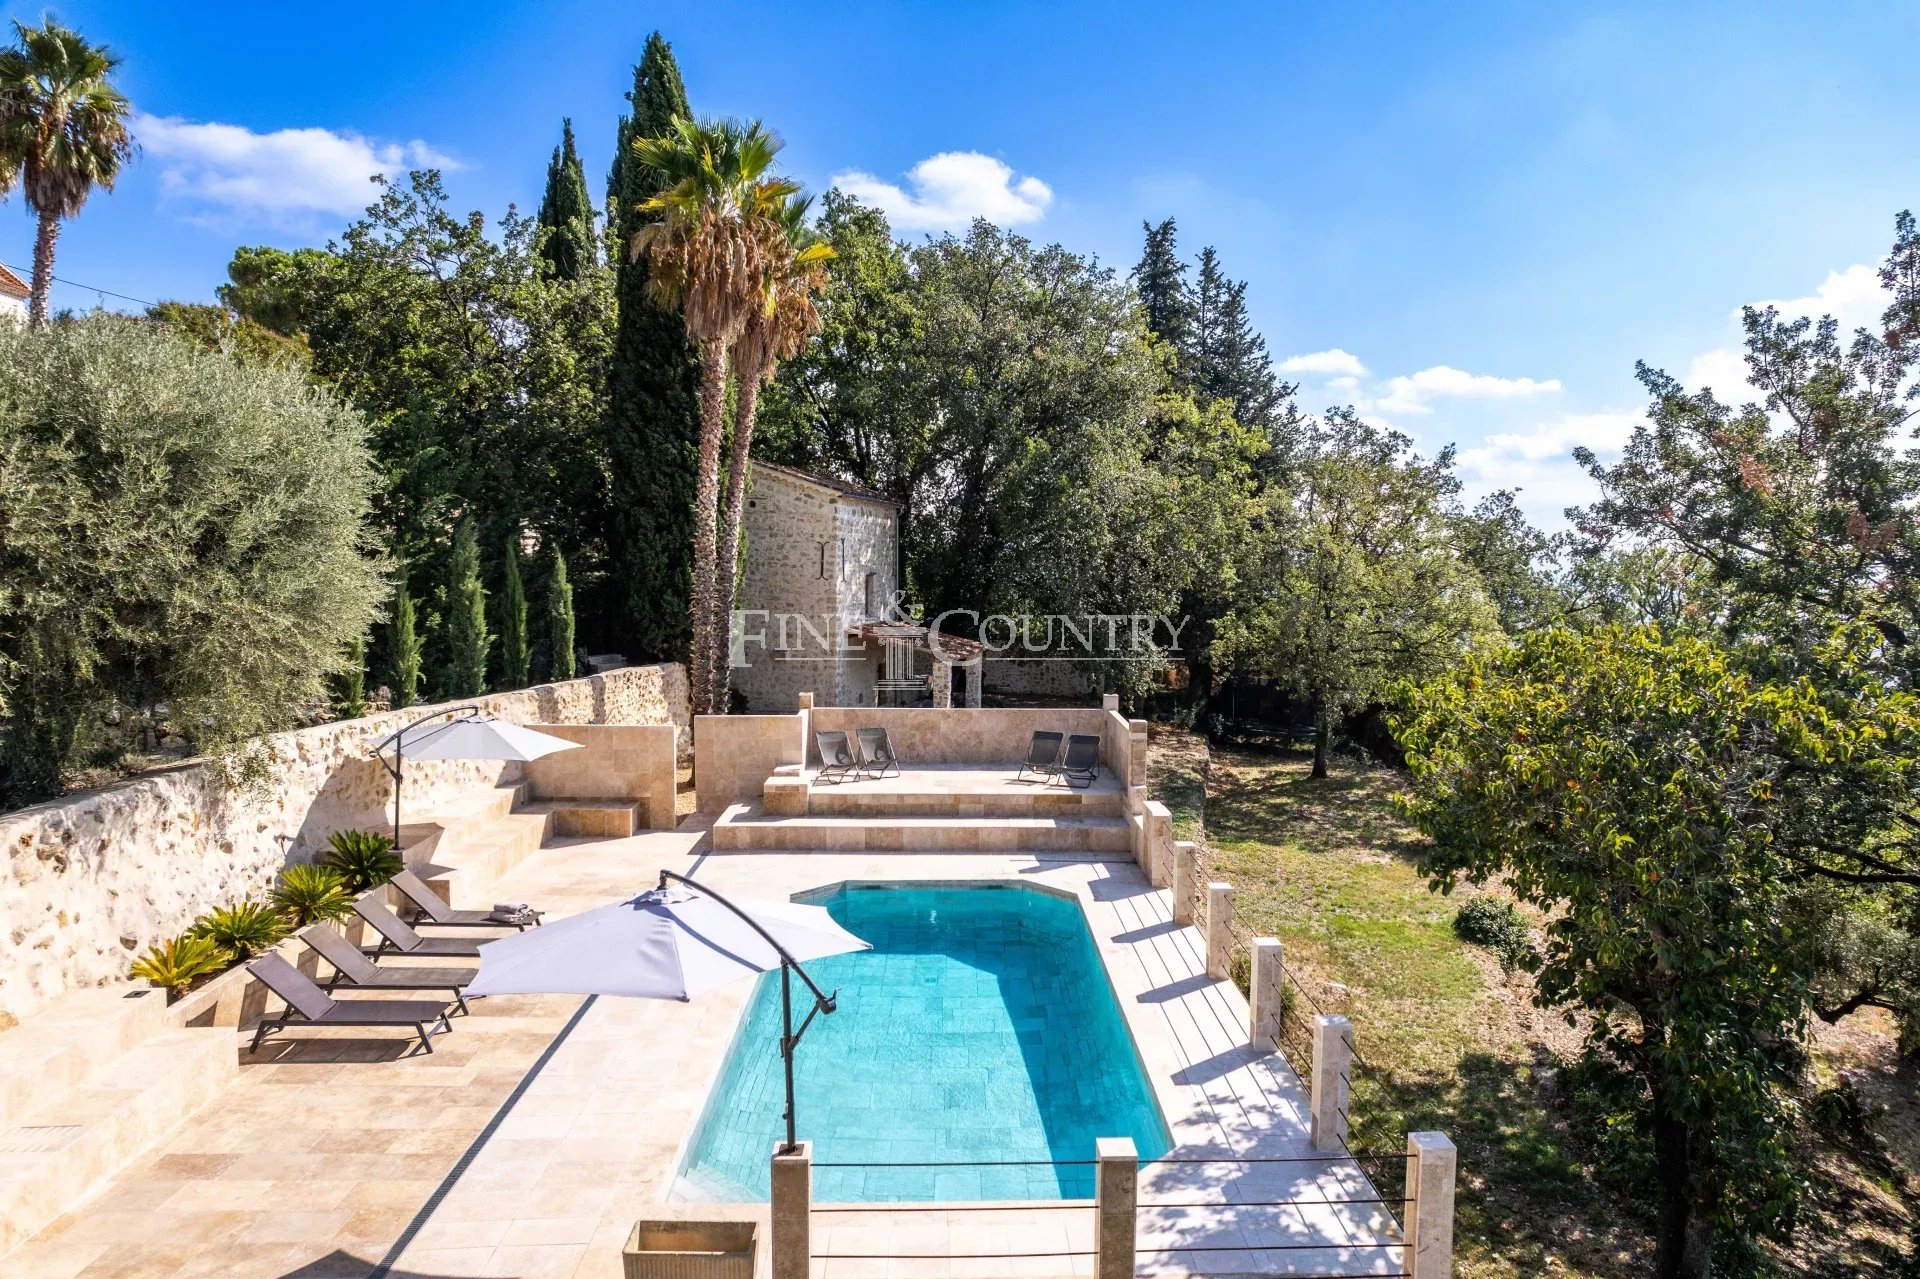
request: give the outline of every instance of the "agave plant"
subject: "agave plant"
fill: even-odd
[[[286,869],[272,892],[272,903],[294,927],[304,927],[317,923],[338,920],[351,913],[352,901],[344,876],[335,867],[324,865],[296,865]]]
[[[220,970],[229,958],[212,939],[189,933],[155,945],[131,966],[131,975],[167,991],[170,1002],[178,999],[199,977]]]
[[[250,958],[269,949],[287,933],[287,923],[274,908],[263,902],[232,902],[201,917],[189,930],[189,935],[207,939],[222,949],[241,959]]]
[[[384,884],[403,868],[402,860],[395,851],[395,841],[386,834],[372,831],[350,830],[336,832],[331,836],[329,849],[322,858],[324,864],[339,873],[350,891],[361,892]]]

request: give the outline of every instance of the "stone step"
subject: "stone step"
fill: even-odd
[[[734,804],[715,822],[711,834],[714,850],[792,850],[796,851],[851,850],[940,853],[961,852],[1126,853],[1132,848],[1129,823],[1117,817],[1002,817],[998,818],[769,816],[758,804]]]
[[[477,907],[490,904],[489,895],[497,881],[537,851],[548,836],[553,818],[552,813],[521,810],[498,816],[482,831],[475,831],[454,847],[444,847],[435,853],[435,864],[456,872],[445,876],[455,907]]]
[[[529,796],[526,783],[495,785],[477,793],[423,812],[411,813],[403,808],[403,815],[416,818],[402,823],[400,845],[405,861],[410,865],[425,863],[447,864],[446,858],[479,835],[484,836],[496,821],[511,814]]]
[[[627,838],[645,827],[644,803],[640,801],[624,801],[607,799],[542,798],[529,802],[517,811],[525,813],[545,813],[551,817],[547,833],[553,837]]]
[[[223,1090],[238,1073],[238,1050],[230,1029],[163,1030],[131,1050],[106,1059],[79,1084],[0,1127],[0,1255],[14,1247],[62,1215]]]
[[[78,1085],[98,1065],[136,1047],[167,1028],[165,993],[142,984],[121,984],[69,992],[34,1013],[21,1025],[0,1035],[0,1127]]]
[[[1061,787],[988,793],[933,790],[884,790],[844,789],[814,781],[806,795],[808,816],[879,818],[919,817],[938,818],[1071,818],[1124,816],[1124,797],[1112,789],[1082,792]]]

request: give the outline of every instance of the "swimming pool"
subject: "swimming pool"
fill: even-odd
[[[1094,1188],[1091,1167],[1053,1162],[1092,1160],[1097,1137],[1132,1137],[1143,1160],[1166,1153],[1170,1140],[1077,901],[1018,885],[938,886],[848,885],[820,902],[842,926],[872,944],[873,950],[811,962],[807,967],[824,989],[840,991],[837,1013],[816,1020],[795,1055],[799,1135],[813,1142],[815,1202],[1087,1198]],[[727,1201],[766,1199],[772,1145],[782,1134],[779,977],[771,973],[760,980],[689,1145],[681,1174],[691,1193]],[[1004,1165],[900,1168],[822,1166],[837,1163],[963,1164],[972,1159]]]

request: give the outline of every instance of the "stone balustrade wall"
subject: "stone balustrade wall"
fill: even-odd
[[[435,707],[420,706],[263,738],[268,777],[262,785],[237,789],[209,762],[194,762],[0,816],[0,1029],[67,990],[126,979],[130,962],[149,945],[175,935],[208,909],[265,891],[285,865],[314,859],[334,831],[351,828],[385,829],[391,820],[392,780],[369,752],[377,742]],[[498,718],[527,724],[689,724],[685,672],[675,664],[625,667],[591,677],[470,699]],[[488,761],[422,762],[405,766],[404,814],[421,815],[462,796],[520,779],[520,764]]]

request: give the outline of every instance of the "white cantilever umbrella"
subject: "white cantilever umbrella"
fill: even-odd
[[[405,759],[424,760],[485,760],[528,761],[580,746],[574,742],[482,714],[478,705],[434,712],[401,728],[374,747],[372,752],[395,779],[393,841],[399,845],[401,792]],[[446,714],[456,717],[436,725],[430,722]],[[383,752],[390,746],[394,756],[390,762]]]
[[[867,949],[869,944],[844,930],[824,908],[787,902],[729,900],[683,876],[663,870],[659,886],[637,896],[480,946],[481,970],[464,991],[468,996],[518,993],[593,994],[684,1000],[742,977],[781,969],[784,1023],[781,1048],[786,1071],[788,1148],[795,1142],[792,1051],[815,1014],[834,1012],[835,996],[823,993],[798,961]],[[814,997],[814,1007],[796,1031],[793,1023],[790,976],[797,973]]]

